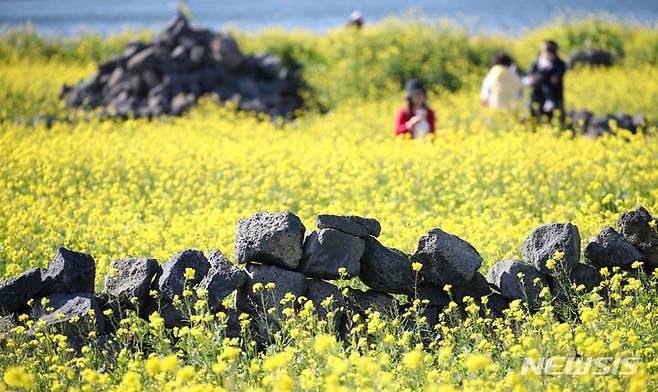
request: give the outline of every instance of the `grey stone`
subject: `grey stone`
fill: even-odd
[[[236,307],[240,310],[251,314],[253,318],[256,313],[261,314],[272,308],[276,308],[278,318],[282,318],[282,310],[293,303],[281,304],[281,300],[289,293],[297,297],[305,294],[307,287],[307,279],[303,274],[275,266],[248,263],[246,267],[249,277],[246,283],[237,289],[236,300]],[[272,289],[268,289],[264,287],[258,291],[254,291],[253,287],[257,282],[264,286],[272,282],[276,286]]]
[[[170,107],[171,113],[175,115],[179,115],[190,109],[195,103],[196,99],[193,94],[178,94],[171,100]]]
[[[99,331],[99,333],[114,334],[119,326],[122,319],[128,315],[128,309],[134,309],[134,306],[129,307],[122,303],[115,297],[107,293],[98,293],[93,296],[101,311],[105,327],[104,331]],[[111,309],[111,314],[107,315],[103,313]]]
[[[227,309],[225,312],[227,316],[226,327],[226,337],[235,338],[243,336],[241,324],[239,319],[241,312],[235,309]]]
[[[613,66],[614,60],[612,53],[599,48],[591,48],[589,49],[583,49],[572,52],[569,54],[567,63],[569,68],[573,68],[577,66],[582,66],[586,65],[591,66]]]
[[[249,277],[245,271],[238,268],[219,250],[213,250],[209,257],[210,269],[208,273],[196,288],[208,290],[208,305],[213,312],[216,312],[222,308],[222,301],[231,293],[246,283]]]
[[[459,237],[445,232],[438,228],[434,228],[420,238],[416,253],[412,256],[412,260],[420,262],[424,266],[420,272],[424,280],[430,283],[442,286],[446,284],[459,285],[471,280],[482,263],[482,258],[473,246]]]
[[[239,48],[236,41],[230,34],[221,32],[216,34],[210,44],[213,55],[217,61],[222,61],[229,69],[233,70],[237,69],[244,61],[244,57]]]
[[[377,237],[381,234],[381,226],[379,222],[372,218],[367,218],[356,216],[343,216],[322,214],[317,216],[316,221],[317,227],[321,229],[330,228],[335,229],[354,236],[361,237],[366,237],[370,235]]]
[[[345,301],[341,291],[337,286],[319,279],[307,279],[307,289],[304,296],[313,302],[316,313],[320,319],[325,319],[328,312],[336,312],[334,318],[338,323],[342,318],[343,313],[339,310],[345,306]],[[331,300],[327,307],[321,304],[331,296]]]
[[[95,262],[91,255],[75,252],[63,247],[58,247],[54,257],[46,269],[41,271],[43,286],[39,296],[47,296],[51,294],[82,293],[94,293],[95,269]]]
[[[162,266],[162,274],[158,281],[158,286],[160,294],[167,299],[172,301],[177,294],[182,300],[182,294],[186,287],[191,289],[197,285],[204,279],[210,268],[210,264],[201,251],[188,249],[178,253],[173,256],[166,262]],[[194,279],[187,281],[185,277],[185,271],[189,268],[195,269],[195,274]]]
[[[581,241],[579,232],[577,227],[570,223],[552,223],[542,225],[533,230],[523,243],[522,252],[523,256],[541,272],[547,275],[554,276],[564,270],[568,271],[579,263],[580,255],[580,245]],[[552,269],[547,268],[546,264],[548,260],[553,258],[556,252],[564,252],[564,258],[562,261],[562,266],[559,265]]]
[[[323,229],[319,231],[313,231],[306,239],[304,245],[304,255],[302,261],[299,266],[299,271],[310,277],[325,279],[337,279],[342,278],[338,272],[339,268],[345,268],[347,277],[353,277],[359,275],[360,269],[360,261],[365,249],[365,242],[361,239],[333,229]]]
[[[364,238],[365,244],[365,250],[361,260],[361,270],[359,275],[363,283],[374,290],[388,293],[413,295],[416,276],[411,267],[410,256],[396,249],[386,247],[377,241],[374,237]]]
[[[302,246],[304,238],[305,228],[300,219],[295,215],[289,212],[282,212],[275,214],[264,212],[259,212],[247,218],[241,219],[238,223],[235,244],[235,257],[238,263],[255,262],[276,265],[295,270],[301,261],[303,253]]]
[[[619,233],[630,243],[644,254],[647,267],[652,268],[658,267],[658,232],[650,227],[650,222],[657,222],[646,209],[640,206],[635,210],[622,213],[618,219]]]
[[[427,300],[427,306],[433,306],[442,308],[448,306],[451,300],[449,295],[442,289],[444,288],[425,282],[420,284],[416,294],[416,298],[410,295],[408,299],[411,303],[415,298],[419,299],[423,301]]]
[[[493,265],[489,270],[487,276],[487,281],[497,287],[501,295],[509,300],[520,299],[527,302],[531,306],[535,306],[539,304],[540,300],[540,293],[543,287],[548,287],[548,282],[545,276],[536,268],[530,264],[515,260],[504,260]],[[540,285],[535,284],[535,279],[539,279]],[[518,274],[523,273],[523,278],[519,279]]]
[[[491,289],[486,278],[480,273],[476,271],[471,280],[467,281],[466,283],[454,285],[451,290],[451,294],[453,295],[453,299],[459,304],[463,303],[466,296],[469,296],[479,303],[482,297],[491,294]]]
[[[35,299],[32,309],[31,316],[35,323],[32,329],[33,332],[44,330],[54,330],[66,336],[75,336],[86,335],[90,332],[95,331],[103,331],[105,327],[101,310],[96,300],[92,294],[88,293],[77,293],[73,294],[54,294],[47,297],[48,302],[45,306],[41,304],[41,299]],[[95,314],[90,316],[92,309]],[[41,326],[41,322],[46,323]]]
[[[30,269],[18,276],[11,279],[0,282],[0,315],[13,313],[24,307],[30,299],[38,294],[42,287],[41,269]]]
[[[623,268],[629,268],[634,261],[644,260],[644,256],[639,250],[632,245],[620,234],[611,227],[605,226],[601,232],[595,235],[587,245],[584,252],[585,259],[593,265],[599,268],[617,266]]]
[[[126,67],[128,71],[133,72],[141,72],[146,70],[155,68],[158,63],[158,56],[155,47],[149,47],[144,49],[136,54],[128,60]]]
[[[169,328],[182,327],[189,323],[189,321],[181,309],[176,306],[168,299],[160,297],[157,298],[149,297],[140,311],[140,316],[147,321],[153,313],[157,313],[164,321],[165,328]]]
[[[345,299],[347,307],[353,311],[364,315],[368,309],[379,311],[385,313],[393,313],[398,307],[398,303],[392,295],[372,290],[365,291],[353,288],[349,288],[347,297]]]
[[[570,280],[577,286],[582,285],[585,287],[585,291],[588,292],[592,291],[595,287],[599,286],[603,279],[600,273],[596,268],[592,266],[587,264],[579,263],[570,272]]]
[[[156,260],[144,258],[128,258],[114,261],[111,267],[111,272],[106,276],[105,283],[105,292],[111,296],[115,297],[123,306],[129,308],[142,307],[148,298],[150,289],[157,275],[161,273],[161,269]],[[136,305],[130,301],[134,296],[137,300]]]
[[[248,263],[246,267],[249,274],[249,278],[246,284],[238,288],[236,295],[236,310],[249,314],[252,320],[252,330],[255,335],[256,341],[262,344],[270,343],[281,329],[281,322],[285,317],[283,313],[283,308],[295,306],[295,300],[282,304],[281,300],[289,293],[293,294],[295,299],[305,293],[307,286],[307,279],[303,274],[275,266]],[[264,286],[270,283],[276,284],[272,290],[264,287],[260,290],[254,292],[253,287],[257,282]],[[273,313],[269,310],[273,308]]]
[[[504,317],[504,310],[508,309],[510,301],[498,293],[493,293],[488,296],[488,301],[486,305],[483,305],[483,315],[486,317],[496,318],[500,318]]]

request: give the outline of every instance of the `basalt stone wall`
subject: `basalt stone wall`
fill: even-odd
[[[284,67],[278,57],[270,54],[247,56],[242,53],[235,40],[230,34],[192,27],[186,18],[180,15],[149,42],[131,42],[123,53],[99,65],[97,71],[91,77],[72,86],[64,86],[61,95],[66,101],[67,106],[89,109],[102,108],[105,114],[126,117],[157,116],[163,114],[179,115],[194,105],[203,94],[215,94],[222,102],[233,101],[240,110],[266,113],[274,117],[290,115],[303,104],[300,91],[305,84],[297,74]]]
[[[189,316],[176,301],[203,292],[211,312],[224,312],[229,316],[228,335],[237,337],[241,332],[238,319],[240,312],[250,315],[253,335],[265,342],[277,331],[286,315],[285,307],[290,306],[289,293],[312,300],[317,317],[324,318],[331,314],[337,331],[345,335],[349,330],[347,314],[362,313],[372,309],[400,314],[416,299],[423,299],[423,311],[429,326],[436,324],[442,309],[454,301],[463,314],[470,298],[480,306],[482,317],[504,317],[504,311],[512,300],[523,300],[531,310],[540,304],[543,289],[548,288],[555,299],[563,298],[574,284],[589,292],[601,282],[600,267],[630,269],[635,261],[642,261],[648,269],[658,268],[658,223],[644,207],[620,214],[616,229],[606,226],[586,244],[581,261],[581,238],[577,227],[569,223],[550,223],[534,228],[520,247],[523,259],[498,261],[487,272],[481,271],[482,259],[475,247],[455,235],[434,227],[421,237],[414,255],[384,245],[378,239],[382,226],[374,219],[355,216],[318,215],[315,230],[307,231],[299,218],[290,212],[273,213],[259,212],[238,222],[234,253],[238,266],[217,249],[207,255],[197,250],[182,250],[161,264],[149,258],[125,258],[113,262],[102,292],[94,292],[95,264],[93,256],[58,247],[47,268],[29,270],[18,276],[0,283],[0,314],[4,325],[11,325],[24,313],[34,320],[32,334],[37,329],[55,330],[76,340],[94,330],[106,340],[111,337],[122,313],[131,309],[147,320],[157,311],[166,327],[180,327],[189,322]],[[369,290],[337,286],[335,281],[359,278]],[[236,305],[227,308],[225,299],[234,293]]]

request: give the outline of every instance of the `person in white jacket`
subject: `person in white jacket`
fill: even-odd
[[[482,106],[492,109],[510,109],[516,107],[522,95],[523,84],[521,78],[517,75],[516,67],[513,63],[511,57],[502,51],[499,51],[494,54],[492,61],[492,67],[484,79],[481,90],[480,99]]]

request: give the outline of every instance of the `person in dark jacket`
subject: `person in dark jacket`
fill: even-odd
[[[426,96],[426,91],[422,83],[416,79],[412,79],[407,82],[405,86],[406,98],[406,105],[400,109],[396,117],[395,130],[395,135],[402,135],[417,139],[421,138],[423,139],[433,135],[435,131],[435,115],[432,109],[427,105]]]
[[[527,76],[523,81],[531,86],[530,105],[531,114],[537,118],[546,115],[549,119],[553,117],[555,111],[564,112],[564,103],[563,78],[566,71],[566,63],[558,56],[558,46],[556,42],[549,40],[542,42],[541,50],[538,57],[531,66]]]

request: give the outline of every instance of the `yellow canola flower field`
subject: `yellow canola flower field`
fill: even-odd
[[[430,95],[430,103],[437,113],[437,135],[432,143],[393,138],[393,116],[402,103],[402,95],[375,101],[346,101],[326,115],[309,114],[282,126],[205,101],[182,118],[56,122],[51,129],[3,122],[0,140],[0,277],[10,277],[30,267],[46,266],[58,244],[93,255],[97,263],[97,291],[113,260],[126,257],[152,257],[163,261],[176,252],[190,247],[208,252],[217,247],[231,258],[237,220],[260,210],[295,212],[311,230],[317,213],[352,214],[375,217],[382,223],[381,243],[413,253],[419,237],[435,226],[471,242],[485,259],[482,272],[495,262],[520,255],[521,242],[540,223],[571,221],[578,226],[584,242],[606,225],[614,225],[619,212],[641,205],[658,215],[658,146],[654,128],[646,134],[604,137],[595,141],[562,133],[549,124],[533,130],[510,116],[485,113],[478,107],[477,92],[468,89],[452,94],[441,92]],[[63,336],[38,334],[29,338],[27,323],[0,337],[0,390],[9,390],[381,390],[586,390],[599,389],[640,391],[657,387],[657,277],[642,273],[635,277],[609,273],[604,284],[610,291],[583,295],[575,309],[577,322],[558,321],[549,302],[532,315],[519,302],[513,304],[506,319],[493,321],[478,316],[478,305],[469,306],[464,316],[450,306],[428,340],[419,317],[410,319],[420,324],[408,329],[402,319],[373,313],[353,320],[355,331],[348,342],[333,341],[325,321],[293,311],[275,342],[266,350],[257,352],[251,339],[224,339],[223,315],[206,313],[170,336],[163,331],[156,315],[148,322],[131,315],[120,322],[115,351],[92,345],[82,347],[80,357],[73,356]],[[567,80],[567,104],[602,111],[651,112],[658,96],[658,70],[648,67],[572,71]],[[37,96],[56,95],[58,86],[85,76],[90,69],[49,64],[11,64],[0,75],[1,87],[25,92],[27,104],[38,108]],[[540,376],[523,371],[524,362],[552,356],[636,357],[637,371],[630,374]],[[355,280],[340,285],[360,285]]]

